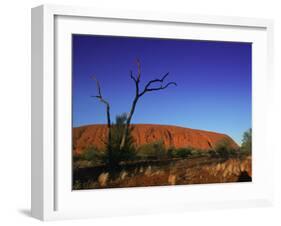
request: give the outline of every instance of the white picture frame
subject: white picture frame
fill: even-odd
[[[271,93],[273,82],[272,64],[273,60],[273,21],[264,19],[174,14],[168,13],[141,12],[94,9],[79,7],[44,5],[32,9],[32,187],[31,213],[33,217],[43,220],[49,220],[121,215],[193,210],[197,209],[247,207],[271,205],[273,201],[273,179],[269,177],[273,161],[272,156],[274,151],[264,138],[268,131],[266,121],[271,109]],[[174,31],[168,35],[179,38],[237,41],[247,40],[255,43],[253,57],[253,149],[257,151],[253,158],[253,173],[255,178],[251,184],[245,185],[234,184],[220,185],[216,184],[204,185],[158,187],[148,188],[109,189],[96,191],[72,191],[68,180],[61,179],[71,177],[70,164],[61,162],[62,157],[69,161],[71,151],[65,146],[60,146],[58,138],[68,137],[70,125],[66,125],[71,117],[69,111],[58,112],[58,104],[62,100],[67,99],[65,109],[68,109],[71,102],[70,87],[66,85],[71,83],[69,63],[71,52],[68,37],[72,32],[97,34],[150,35],[141,30],[133,29],[129,31],[127,26],[138,24],[142,26],[162,27],[154,36],[162,37],[167,29]],[[196,30],[187,37],[185,33],[178,32],[176,25]],[[99,26],[105,19],[109,23],[105,26]],[[266,155],[261,156],[261,149],[266,150]],[[65,121],[60,114],[68,115]],[[61,81],[66,81],[64,87]],[[88,199],[91,204],[85,204]],[[259,57],[254,54],[262,53]],[[92,28],[93,22],[96,27]]]

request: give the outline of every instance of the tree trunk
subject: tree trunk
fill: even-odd
[[[125,128],[123,133],[121,142],[120,146],[120,150],[123,150],[127,139],[129,130],[132,117],[135,110],[136,105],[139,98],[137,94],[132,104],[132,106],[129,114],[127,118]]]
[[[107,117],[107,121],[108,135],[107,139],[108,145],[108,149],[110,161],[111,161],[112,152],[111,141],[111,127],[110,112],[110,108],[108,104],[106,107]]]

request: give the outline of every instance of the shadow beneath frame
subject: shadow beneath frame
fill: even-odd
[[[29,209],[20,209],[17,211],[23,215],[28,216],[26,217],[31,217],[31,210]]]

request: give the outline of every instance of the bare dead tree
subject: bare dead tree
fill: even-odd
[[[107,142],[109,154],[110,158],[112,156],[111,140],[111,124],[110,109],[110,105],[108,101],[103,98],[100,85],[99,82],[95,76],[92,76],[92,79],[95,80],[97,88],[98,94],[99,95],[91,96],[96,98],[102,103],[106,105],[106,109],[107,123],[108,132],[107,137]]]
[[[123,133],[120,145],[120,150],[123,150],[125,143],[127,139],[130,126],[132,117],[135,111],[136,105],[140,97],[149,92],[157,91],[165,89],[171,85],[173,85],[177,86],[178,85],[174,82],[168,82],[168,83],[164,85],[164,81],[167,77],[169,74],[169,72],[164,75],[161,79],[157,78],[153,80],[150,80],[145,86],[143,90],[144,91],[140,91],[140,87],[141,71],[141,67],[140,62],[137,58],[136,64],[137,62],[137,76],[134,76],[132,71],[130,71],[130,76],[133,81],[134,81],[135,85],[135,96],[133,101],[131,107],[129,114],[128,114],[125,126],[124,133]],[[157,84],[159,85],[156,87],[151,85],[154,85]]]

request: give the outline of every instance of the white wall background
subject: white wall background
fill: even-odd
[[[281,29],[281,5],[279,0],[234,0],[230,1],[222,0],[182,0],[159,1],[147,0],[105,0],[101,1],[93,0],[57,0],[52,2],[47,0],[43,1],[27,0],[7,0],[1,2],[0,15],[1,32],[0,39],[0,99],[0,145],[1,149],[0,160],[0,225],[36,225],[42,223],[30,217],[29,211],[30,205],[30,78],[30,8],[45,3],[65,4],[107,8],[147,10],[199,14],[240,16],[252,17],[271,18],[275,20],[275,80],[276,88],[274,92],[276,105],[270,121],[271,127],[275,134],[270,138],[273,147],[278,145],[280,138],[280,120],[277,116],[281,115],[281,84],[279,63],[281,59],[280,51]],[[275,179],[276,203],[274,207],[266,208],[202,211],[172,214],[124,217],[104,219],[52,222],[48,224],[55,225],[145,225],[229,225],[281,225],[281,199],[280,195],[281,187],[281,152],[276,147],[275,160],[275,170],[272,175]]]

